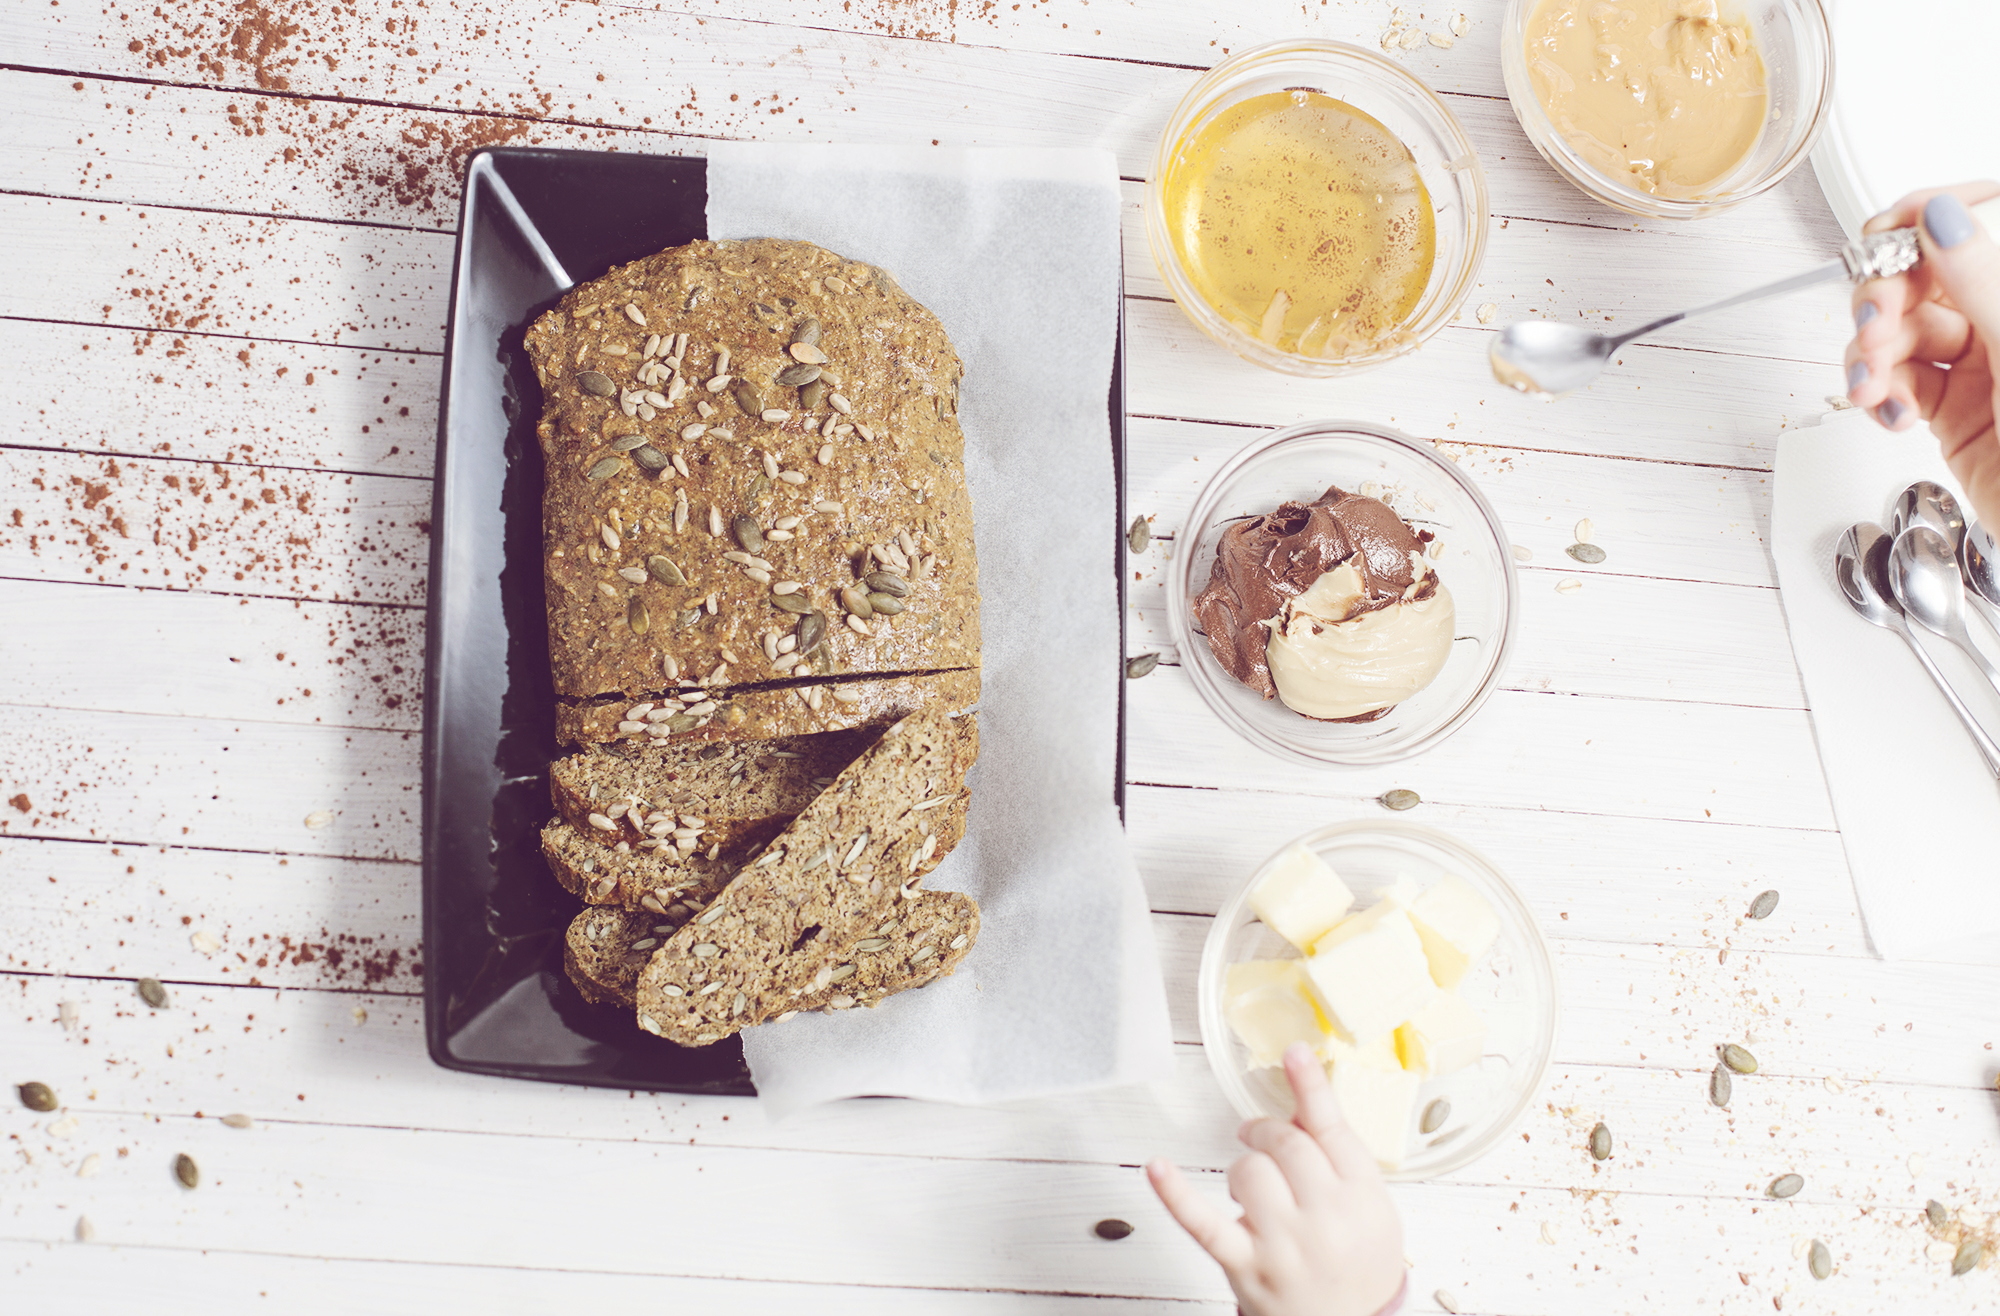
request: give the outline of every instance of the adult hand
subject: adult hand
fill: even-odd
[[[2000,184],[1981,182],[1912,193],[1864,226],[1867,233],[1916,224],[1923,258],[1921,264],[1899,276],[1865,282],[1854,293],[1856,333],[1845,354],[1849,398],[1890,430],[1905,430],[1921,418],[1929,421],[1945,459],[1982,523],[2000,529],[2000,441],[1995,431],[1996,393],[1994,350],[2000,343],[2000,250],[1966,207],[2000,194]]]
[[[1293,1044],[1283,1059],[1297,1101],[1292,1122],[1268,1118],[1246,1122],[1237,1135],[1249,1148],[1227,1171],[1231,1195],[1244,1209],[1236,1220],[1199,1195],[1174,1165],[1161,1159],[1147,1163],[1147,1177],[1170,1213],[1224,1269],[1244,1316],[1374,1316],[1399,1297],[1405,1277],[1401,1223],[1376,1161],[1342,1117],[1319,1062],[1305,1044]]]

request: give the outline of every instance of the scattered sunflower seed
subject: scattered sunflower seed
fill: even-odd
[[[609,397],[617,394],[617,385],[607,376],[597,371],[584,371],[577,376],[577,383],[585,392],[595,396]]]
[[[1573,578],[1561,580],[1554,588],[1560,594],[1572,594],[1581,590],[1583,586],[1583,581]]]
[[[17,1086],[17,1093],[22,1105],[31,1110],[39,1112],[51,1112],[58,1108],[58,1100],[52,1089],[44,1083],[37,1081],[31,1081]]]
[[[1450,1101],[1445,1098],[1438,1098],[1429,1103],[1424,1110],[1420,1122],[1420,1131],[1425,1134],[1433,1133],[1443,1125],[1449,1117],[1451,1109]]]
[[[168,1006],[170,999],[169,993],[157,979],[148,977],[138,980],[136,985],[138,993],[147,1004],[156,1009],[163,1009]]]
[[[1983,1246],[1979,1238],[1967,1233],[1960,1241],[1953,1258],[1951,1270],[1954,1276],[1962,1276],[1978,1266],[1983,1256]]]
[[[606,457],[593,464],[586,473],[586,478],[592,482],[602,481],[609,478],[620,470],[623,464],[617,457]]]
[[[1518,562],[1524,563],[1532,560],[1533,555],[1531,550],[1525,546],[1516,544],[1511,546],[1511,552],[1514,559]]]
[[[224,1125],[233,1129],[251,1129],[254,1124],[253,1118],[243,1113],[232,1113],[221,1117],[221,1121]]]
[[[1576,542],[1566,549],[1567,554],[1578,562],[1595,565],[1606,561],[1607,554],[1601,547],[1587,542]]]
[[[1144,553],[1149,545],[1151,537],[1149,525],[1144,515],[1140,514],[1133,519],[1127,537],[1128,550],[1135,556]]]
[[[1441,1289],[1433,1293],[1434,1301],[1442,1310],[1455,1316],[1459,1311],[1456,1298],[1450,1291]]]
[[[1140,679],[1151,673],[1158,664],[1160,655],[1155,652],[1133,656],[1125,665],[1125,675],[1128,680]]]
[[[1933,1199],[1926,1202],[1925,1213],[1928,1223],[1933,1229],[1942,1230],[1949,1222],[1949,1213],[1942,1203]]]
[[[1602,1161],[1608,1159],[1612,1153],[1612,1137],[1606,1124],[1600,1121],[1592,1129],[1589,1136],[1589,1150],[1593,1160]]]
[[[1780,898],[1779,892],[1775,890],[1766,890],[1755,897],[1748,911],[1748,917],[1755,920],[1767,918],[1778,906]]]
[[[200,1185],[200,1171],[193,1158],[185,1153],[180,1153],[174,1158],[173,1171],[176,1178],[185,1188],[194,1189]]]
[[[1415,807],[1422,802],[1418,792],[1401,788],[1388,791],[1378,798],[1378,802],[1382,807],[1394,811],[1406,811]]]
[[[1827,1245],[1819,1239],[1813,1239],[1810,1246],[1808,1260],[1809,1271],[1816,1280],[1825,1280],[1832,1274],[1832,1259]]]
[[[1713,1106],[1725,1108],[1730,1104],[1734,1082],[1726,1065],[1718,1064],[1712,1073],[1709,1088],[1709,1098]]]
[[[1123,1220],[1109,1217],[1096,1223],[1094,1230],[1098,1237],[1112,1241],[1122,1240],[1134,1233],[1134,1226]]]
[[[1803,1188],[1804,1182],[1803,1177],[1795,1173],[1787,1173],[1773,1180],[1768,1187],[1767,1192],[1770,1197],[1776,1199],[1786,1199],[1796,1194]]]
[[[1758,1063],[1754,1055],[1742,1046],[1733,1043],[1724,1045],[1721,1054],[1722,1062],[1730,1069],[1738,1073],[1749,1074],[1758,1072]]]

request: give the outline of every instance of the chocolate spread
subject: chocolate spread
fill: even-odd
[[[1305,592],[1323,573],[1351,559],[1364,585],[1347,618],[1397,604],[1416,578],[1411,553],[1422,553],[1424,542],[1385,502],[1332,487],[1311,503],[1287,502],[1268,514],[1247,518],[1226,529],[1218,545],[1208,585],[1192,604],[1198,626],[1219,663],[1240,681],[1269,699],[1277,696],[1266,654],[1270,633],[1264,623],[1277,615],[1284,603]],[[1437,576],[1429,571],[1414,598],[1426,598],[1436,590]]]

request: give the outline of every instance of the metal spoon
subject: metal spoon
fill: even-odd
[[[1973,643],[1966,623],[1963,579],[1947,539],[1929,526],[1915,525],[1895,538],[1890,556],[1890,575],[1894,596],[1908,618],[1952,642],[1972,658],[2000,694],[2000,669]]]
[[[1913,635],[1890,590],[1887,568],[1891,542],[1883,530],[1872,523],[1859,523],[1845,531],[1836,549],[1834,567],[1840,589],[1852,607],[1864,620],[1900,635],[1951,706],[1995,777],[2000,779],[2000,747],[1976,719]]]
[[[1959,560],[1968,588],[1989,604],[2000,607],[2000,546],[1984,526],[1973,524],[1968,529],[1960,545]]]
[[[1892,538],[1900,537],[1905,530],[1914,525],[1928,526],[1943,535],[1956,557],[1966,534],[1966,521],[1953,495],[1935,482],[1921,480],[1913,483],[1900,494],[1892,511],[1889,532]]]

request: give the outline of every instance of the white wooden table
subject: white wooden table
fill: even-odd
[[[1665,332],[1587,395],[1539,407],[1494,386],[1471,305],[1624,324],[1826,257],[1838,235],[1808,169],[1753,205],[1695,228],[1642,222],[1589,205],[1533,155],[1501,93],[1494,3],[1471,4],[1468,36],[1396,55],[1444,93],[1483,153],[1495,214],[1481,286],[1457,324],[1398,365],[1338,383],[1276,379],[1211,346],[1162,295],[1136,217],[1153,138],[1197,69],[1261,40],[1311,34],[1377,45],[1392,12],[1381,0],[668,1],[652,5],[174,0],[161,8],[21,0],[0,9],[0,471],[0,927],[0,1081],[53,1084],[65,1112],[0,1114],[0,1307],[11,1312],[540,1312],[622,1300],[662,1311],[940,1313],[1227,1310],[1221,1277],[1151,1202],[1135,1164],[1166,1153],[1220,1189],[1235,1124],[1208,1077],[1191,1001],[1195,959],[1213,909],[1256,859],[1305,826],[1370,813],[1384,788],[1421,791],[1421,817],[1487,851],[1521,884],[1553,941],[1565,995],[1558,1063],[1518,1139],[1448,1180],[1401,1188],[1418,1312],[1446,1289],[1463,1312],[1967,1312],[2000,1305],[2000,1262],[1956,1280],[1920,1217],[1932,1196],[1982,1222],[2000,1206],[1995,1094],[2000,965],[1879,962],[1867,953],[1764,543],[1775,437],[1826,412],[1848,319],[1832,289]],[[1131,502],[1164,538],[1132,592],[1132,646],[1169,659],[1131,690],[1129,827],[1150,892],[1178,1035],[1177,1078],[1154,1089],[977,1111],[856,1101],[770,1126],[753,1104],[473,1079],[432,1067],[422,1044],[417,799],[429,479],[458,168],[472,146],[505,142],[672,152],[738,138],[1110,146],[1127,176]],[[1524,621],[1506,689],[1442,750],[1387,770],[1302,772],[1249,750],[1205,711],[1171,659],[1160,567],[1204,472],[1259,428],[1319,414],[1369,419],[1440,441],[1482,485],[1526,549]],[[1764,1064],[1721,1112],[1704,1097],[1716,1044],[1746,1040]],[[1562,556],[1583,516],[1610,556],[1593,569]],[[1816,1283],[1801,1256],[1810,1236],[1828,1241],[1838,1272]],[[173,1008],[145,1009],[131,980],[165,979]],[[1618,1151],[1595,1164],[1584,1142],[1602,1118]],[[1762,1189],[1785,1170],[1807,1185],[1781,1204]],[[1115,1245],[1090,1232],[1107,1215],[1138,1225]],[[193,1193],[169,1169],[183,1150],[203,1167]],[[1784,893],[1771,919],[1743,918],[1763,888]],[[1443,32],[1455,9],[1410,9],[1418,27]]]

